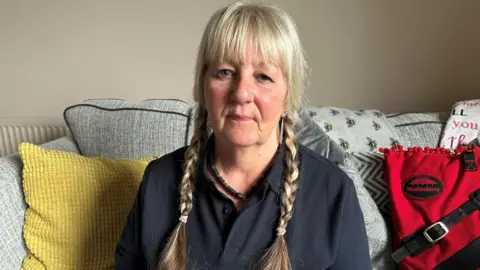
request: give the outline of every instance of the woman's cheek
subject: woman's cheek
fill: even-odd
[[[280,115],[281,115],[285,112],[284,99],[285,93],[282,92],[281,89],[274,89],[270,88],[268,89],[262,89],[259,96],[257,105],[260,112],[264,120],[272,121]]]
[[[276,89],[275,89],[266,88],[262,89],[259,96],[259,100],[260,100],[263,106],[266,106],[270,108],[270,109],[279,110],[283,107],[284,93],[282,93]]]
[[[228,102],[228,88],[225,87],[225,83],[215,80],[216,81],[211,81],[207,83],[205,90],[206,90],[206,102],[209,106],[210,112],[219,117],[222,111]]]

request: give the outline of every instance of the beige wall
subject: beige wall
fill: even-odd
[[[93,1],[59,1],[48,0],[30,1],[0,0],[0,123],[29,123],[60,122],[63,109],[67,106],[89,98],[122,98],[134,102],[149,98],[176,98],[191,102],[192,75],[195,52],[204,25],[213,11],[229,0],[153,1]],[[291,1],[274,1],[291,13],[299,26],[312,72],[308,96],[312,104],[360,108],[378,108],[387,112],[413,110],[420,111],[449,109],[452,102],[459,99],[480,98],[480,1],[476,0],[415,0],[395,1],[373,0],[352,1],[311,0]]]

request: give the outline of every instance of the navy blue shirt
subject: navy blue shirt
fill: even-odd
[[[363,215],[360,209],[357,196],[351,179],[336,165],[302,145],[298,145],[300,158],[299,177],[299,186],[294,204],[294,213],[288,224],[285,236],[291,263],[294,270],[301,269],[363,270],[372,269]],[[209,176],[205,162],[199,165],[193,208],[188,218],[187,227],[187,239],[189,262],[189,269],[218,269],[223,270],[250,269],[262,256],[262,252],[270,246],[275,238],[279,215],[279,208],[283,169],[283,152],[279,151],[270,170],[250,194],[241,210],[237,211],[232,201],[217,189]],[[182,148],[149,163],[147,167],[134,204],[117,247],[115,261],[115,269],[154,269],[158,263],[158,257],[179,220],[179,188],[183,173],[184,156],[186,148]]]

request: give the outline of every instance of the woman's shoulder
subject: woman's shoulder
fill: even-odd
[[[155,169],[170,168],[179,164],[183,164],[185,156],[185,153],[187,149],[187,146],[176,149],[176,150],[173,151],[160,156],[155,159],[152,160],[148,165],[151,169]]]
[[[305,158],[311,162],[318,163],[319,165],[332,167],[338,167],[336,163],[330,160],[326,157],[314,151],[306,146],[302,144],[298,143],[298,148],[301,155],[301,158]]]
[[[341,192],[352,187],[353,183],[349,176],[340,168],[338,164],[317,153],[305,146],[299,144],[300,164],[300,171],[303,175],[304,181],[309,187],[327,188],[331,191]]]
[[[148,186],[152,187],[153,186],[172,186],[172,187],[176,186],[181,179],[183,172],[183,165],[185,157],[185,154],[187,147],[182,147],[171,152],[163,155],[149,162],[145,170],[144,177],[143,181],[148,182]]]

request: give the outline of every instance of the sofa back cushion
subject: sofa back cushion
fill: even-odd
[[[400,135],[401,144],[406,147],[413,147],[417,146],[424,147],[426,146],[431,147],[438,147],[439,141],[446,122],[449,116],[449,112],[419,113],[415,113],[403,113],[391,114],[386,116],[389,121]]]
[[[302,123],[296,128],[295,133],[295,140],[299,143],[309,148],[315,152],[335,163],[340,163],[344,160],[345,156],[345,152],[343,148],[325,133],[318,125],[310,116],[308,111],[304,108],[302,108],[299,113],[300,119]]]
[[[115,249],[136,195],[146,167],[152,159],[148,158],[143,159],[129,160],[110,159],[102,157],[86,157],[78,154],[56,150],[47,150],[30,143],[23,143],[18,147],[23,164],[23,189],[25,197],[25,201],[28,206],[25,213],[23,232],[28,253],[23,261],[22,269],[113,269]]]
[[[190,121],[190,114],[191,106],[184,101],[176,100],[146,100],[136,104],[130,104],[124,100],[107,99],[103,100],[87,100],[86,102],[68,107],[64,112],[64,118],[72,133],[81,153],[86,156],[101,156],[116,159],[134,159],[159,156],[173,151],[188,144],[189,135],[187,127]]]
[[[309,113],[312,118],[323,131],[338,144],[344,148],[345,152],[357,152],[361,151],[372,152],[377,152],[380,147],[389,147],[401,143],[399,140],[399,135],[392,125],[388,120],[383,113],[377,110],[354,110],[343,108],[322,106],[324,107],[306,106],[305,108]]]

